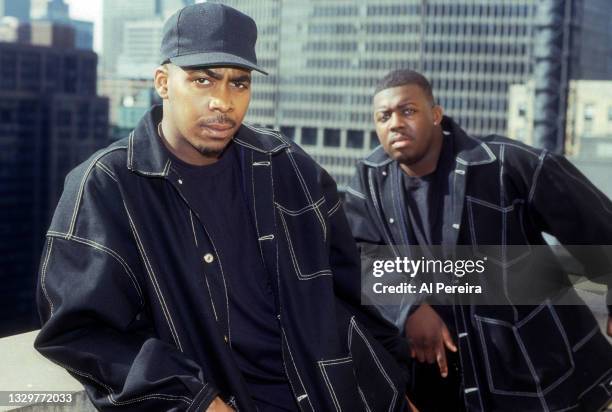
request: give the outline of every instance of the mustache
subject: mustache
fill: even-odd
[[[204,119],[198,122],[198,126],[203,127],[204,127],[210,124],[225,125],[229,126],[230,127],[234,127],[236,126],[236,122],[228,116],[223,114],[219,114],[219,115],[210,118]]]
[[[408,133],[402,130],[398,130],[393,132],[392,133],[389,139],[389,143],[393,143],[399,140],[414,140],[414,137]]]

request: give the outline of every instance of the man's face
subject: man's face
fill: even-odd
[[[205,157],[218,157],[231,140],[243,121],[249,105],[251,93],[251,76],[250,71],[238,68],[210,68],[184,69],[168,63],[165,72],[165,82],[166,88],[158,87],[158,91],[163,99],[167,99],[165,106],[165,114],[169,114],[174,134],[177,138],[180,151],[191,153],[195,150]],[[156,86],[164,83],[164,70],[156,72]]]
[[[442,111],[440,107],[433,105],[432,99],[417,85],[405,85],[382,90],[374,96],[373,103],[376,132],[383,148],[391,158],[403,164],[410,166],[425,158],[432,148],[432,144],[436,136],[435,132],[442,118]]]

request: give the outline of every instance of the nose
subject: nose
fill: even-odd
[[[389,121],[389,126],[390,130],[392,130],[402,128],[405,126],[403,116],[395,112],[394,113],[393,112]]]
[[[232,110],[233,105],[231,99],[230,95],[225,91],[220,91],[212,96],[209,102],[209,109],[212,111],[217,111],[222,113],[226,113]]]

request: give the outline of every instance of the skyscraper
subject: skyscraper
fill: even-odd
[[[538,3],[531,0],[494,0],[484,1],[462,0],[341,0],[330,2],[311,0],[217,0],[242,10],[253,17],[259,26],[258,56],[263,58],[263,65],[272,73],[269,78],[255,77],[253,102],[247,120],[277,128],[294,138],[334,175],[340,185],[345,185],[352,174],[354,161],[378,143],[372,129],[371,98],[376,81],[392,69],[405,67],[419,70],[431,79],[437,99],[447,112],[471,133],[477,135],[504,134],[506,130],[509,85],[526,81],[534,76],[534,33],[538,28]],[[612,42],[608,41],[611,31],[612,2],[604,0],[565,0],[572,7],[570,29],[566,32],[571,52],[569,66],[577,78],[611,76],[612,68],[608,56],[612,55]],[[589,65],[595,59],[605,60],[603,64]]]
[[[85,50],[93,50],[93,22],[77,20],[70,18],[69,13],[69,5],[62,0],[32,0],[30,18],[33,20],[50,22],[54,25],[64,25],[72,27],[75,33],[75,48]]]
[[[61,191],[66,173],[98,148],[106,144],[108,137],[108,99],[96,97],[96,75],[97,57],[94,52],[78,50],[64,42],[70,37],[60,36],[61,45],[42,46],[19,43],[0,43],[0,65],[2,72],[0,79],[0,209],[0,284],[0,336],[34,328],[38,325],[34,299],[35,281],[46,228]],[[32,22],[28,28],[34,31],[38,29],[37,24],[45,25],[49,22]]]
[[[145,41],[149,36],[155,36],[162,26],[165,17],[182,7],[189,4],[193,4],[195,0],[104,0],[103,5],[103,29],[102,74],[106,76],[116,74],[121,54],[124,68],[133,63],[140,65],[144,64],[136,57],[132,63],[130,53],[123,53],[133,47],[125,44],[126,40],[130,41],[142,42],[144,39],[136,39],[132,36],[126,36],[126,22],[134,22],[138,28],[132,27],[128,33],[140,30],[142,35],[142,27],[138,27],[137,21],[152,29],[144,34]],[[157,60],[158,51],[148,59]]]

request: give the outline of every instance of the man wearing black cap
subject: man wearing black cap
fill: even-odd
[[[34,346],[45,356],[67,369],[85,388],[98,409],[145,410],[337,411],[397,411],[406,409],[408,347],[392,325],[382,320],[374,309],[360,304],[359,258],[332,178],[300,149],[277,132],[242,124],[251,96],[251,70],[263,72],[255,59],[256,26],[252,19],[230,7],[206,2],[182,9],[165,23],[161,65],[155,73],[155,87],[164,104],[149,111],[130,136],[97,153],[69,174],[49,231],[41,263],[38,297],[43,326]]]

